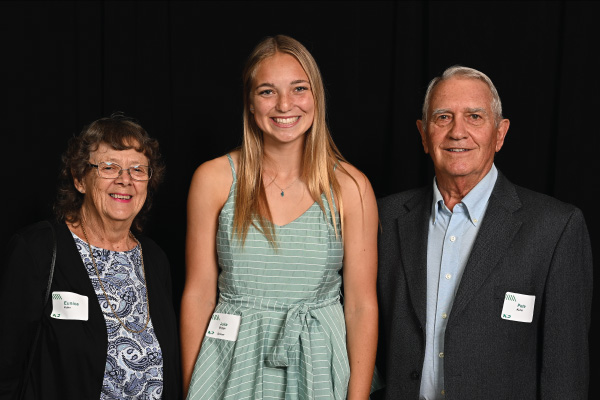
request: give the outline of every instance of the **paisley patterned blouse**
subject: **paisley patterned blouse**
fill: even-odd
[[[73,233],[75,242],[97,296],[107,326],[108,343],[106,364],[100,399],[160,399],[162,395],[163,381],[163,364],[161,348],[150,320],[146,329],[139,333],[133,333],[126,330],[114,315],[98,281],[98,277],[90,256],[87,243]],[[112,251],[92,246],[93,255],[106,293],[118,316],[129,329],[137,331],[145,326],[147,315],[146,287],[141,262],[139,246],[124,252]]]

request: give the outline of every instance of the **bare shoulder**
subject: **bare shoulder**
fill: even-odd
[[[226,200],[233,181],[233,176],[231,167],[228,157],[226,155],[207,161],[200,165],[196,170],[192,178],[189,195],[190,199],[201,199],[203,203],[207,202],[224,204]],[[235,159],[234,154],[231,154],[235,165]]]
[[[374,192],[368,179],[365,174],[352,165],[347,163],[341,163],[336,170],[336,176],[341,187],[341,197],[343,209],[345,256],[348,256],[347,260],[362,260],[367,248],[371,252],[376,251],[377,226],[378,222],[377,213],[377,205]],[[345,266],[350,264],[345,261]]]
[[[367,176],[354,166],[346,162],[341,162],[336,169],[336,175],[345,201],[347,197],[353,197],[355,196],[359,199],[361,195],[363,196],[373,191]]]

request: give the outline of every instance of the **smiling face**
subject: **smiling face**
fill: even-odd
[[[463,182],[472,189],[489,171],[493,163],[495,153],[501,149],[510,123],[505,118],[496,125],[495,117],[491,109],[491,94],[487,85],[479,79],[474,79],[454,77],[439,83],[435,88],[431,98],[427,126],[423,126],[422,120],[417,122],[425,152],[430,155],[434,163],[437,182],[457,183]]]
[[[257,125],[262,132],[265,142],[287,143],[304,138],[304,134],[309,130],[312,125],[314,117],[314,101],[308,77],[299,62],[291,55],[284,53],[276,53],[275,55],[262,61],[257,68],[250,95],[250,107]]]
[[[112,179],[101,178],[93,166],[81,181],[75,180],[74,184],[78,191],[85,194],[84,202],[82,208],[82,213],[93,218],[100,218],[104,223],[123,222],[131,223],[144,204],[147,194],[148,181],[133,181],[127,171],[122,171],[119,177]],[[137,165],[148,165],[148,157],[134,149],[116,150],[105,143],[100,143],[96,151],[91,152],[89,160],[90,164],[97,164],[101,162],[110,162],[118,164],[124,169]]]

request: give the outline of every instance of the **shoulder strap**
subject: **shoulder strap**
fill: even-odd
[[[51,230],[53,245],[49,276],[42,309],[42,313],[34,339],[32,343],[31,350],[28,362],[21,388],[19,399],[24,399],[25,393],[29,379],[29,375],[32,365],[34,356],[36,352],[42,324],[43,312],[48,302],[54,273],[57,249],[57,241],[54,227],[50,221],[46,221]]]
[[[234,182],[237,181],[237,178],[234,163],[232,158],[230,154],[231,153],[227,153],[228,160],[230,164],[232,172]]]
[[[57,243],[56,234],[53,225],[48,221],[47,221],[50,228],[52,234],[53,244],[53,248],[51,261],[50,268],[49,277],[46,291],[44,301],[44,307],[45,307],[49,299],[50,292],[53,279],[57,250]]]

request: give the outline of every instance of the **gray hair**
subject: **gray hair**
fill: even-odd
[[[478,79],[484,82],[488,87],[492,96],[491,105],[491,110],[494,115],[496,128],[503,118],[502,113],[502,106],[500,98],[496,88],[490,78],[483,73],[475,69],[458,65],[456,65],[446,69],[441,76],[436,77],[430,81],[426,92],[422,110],[422,116],[423,126],[426,131],[427,127],[428,115],[432,93],[436,86],[441,82],[456,77],[470,79]]]

